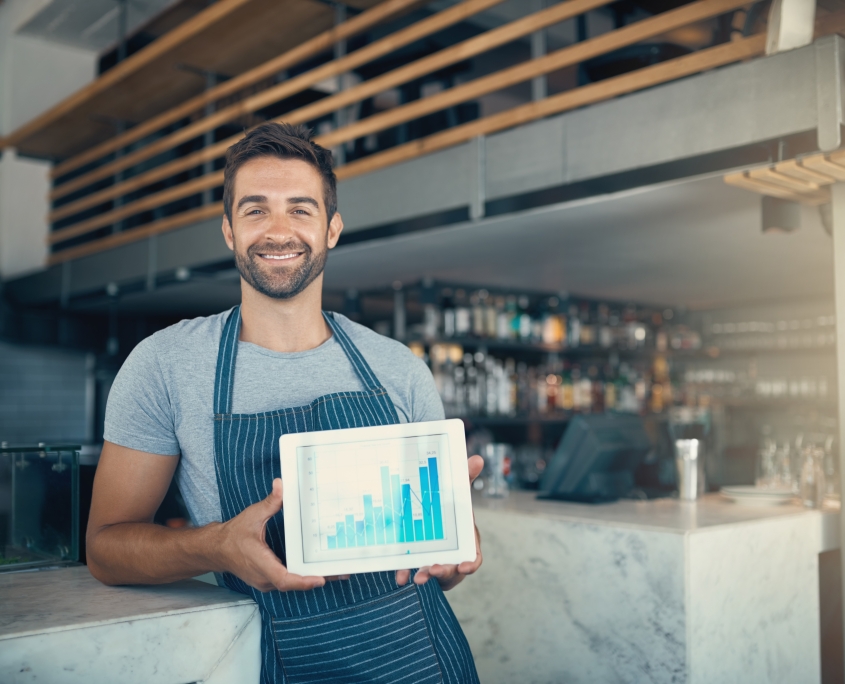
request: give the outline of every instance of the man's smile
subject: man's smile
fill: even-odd
[[[278,254],[267,253],[265,254],[259,254],[260,258],[271,260],[286,260],[295,258],[301,256],[304,252],[290,252],[292,253]]]

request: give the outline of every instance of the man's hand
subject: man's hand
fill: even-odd
[[[462,581],[466,575],[472,574],[478,570],[482,563],[482,555],[480,545],[480,534],[476,526],[475,530],[477,554],[474,561],[467,561],[457,565],[443,565],[437,564],[419,569],[414,578],[414,583],[420,585],[426,583],[430,577],[436,578],[444,591],[448,591]],[[483,469],[484,462],[480,456],[476,455],[468,459],[468,464],[470,484],[476,479]],[[408,582],[410,575],[410,570],[400,570],[396,572],[397,585],[402,586]]]
[[[220,547],[221,563],[225,571],[232,573],[251,586],[263,592],[274,590],[284,591],[297,590],[308,590],[325,584],[325,578],[313,576],[303,576],[289,572],[265,541],[267,521],[281,510],[283,503],[283,491],[282,480],[277,478],[273,482],[271,493],[265,499],[246,508],[240,514],[220,526],[221,542]]]

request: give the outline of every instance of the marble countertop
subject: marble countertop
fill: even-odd
[[[537,499],[534,491],[512,490],[505,499],[495,499],[474,495],[473,504],[476,510],[496,510],[511,513],[550,517],[571,522],[641,529],[670,533],[687,534],[727,525],[752,524],[782,518],[792,518],[796,516],[815,517],[822,524],[825,538],[835,539],[838,548],[839,510],[808,510],[797,504],[760,507],[744,506],[728,501],[718,494],[707,495],[695,502],[686,502],[671,498],[643,501],[623,500],[607,504],[586,504]]]
[[[92,577],[86,566],[34,572],[0,574],[0,640],[127,621],[251,604],[252,600],[240,594],[199,581],[187,580],[165,585],[108,587]]]

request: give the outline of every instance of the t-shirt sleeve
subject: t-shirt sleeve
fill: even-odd
[[[144,452],[162,455],[179,455],[180,450],[175,431],[173,412],[168,391],[156,350],[155,335],[138,344],[123,364],[112,385],[107,401],[104,432],[104,439],[115,444]]]
[[[445,415],[443,404],[438,392],[432,375],[429,369],[421,359],[414,357],[411,366],[411,422],[420,422],[444,419]]]

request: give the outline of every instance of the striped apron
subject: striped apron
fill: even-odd
[[[262,613],[262,684],[405,682],[421,683],[436,682],[455,683],[478,682],[472,655],[464,635],[436,579],[419,587],[411,582],[403,587],[397,586],[394,572],[358,574],[308,591],[260,592],[230,573],[222,576],[227,587],[254,598]],[[366,390],[333,393],[317,398],[308,405],[254,414],[232,414],[231,408],[241,316],[236,306],[226,320],[219,347],[214,392],[214,454],[223,521],[229,520],[268,495],[274,478],[280,477],[279,436],[290,433],[399,423],[395,406],[362,355],[331,314],[323,315]],[[266,542],[285,563],[283,511],[267,522]]]

